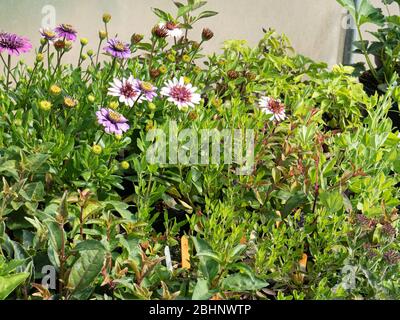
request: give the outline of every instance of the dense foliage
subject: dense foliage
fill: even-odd
[[[62,59],[75,45],[73,27],[62,25],[56,31],[42,30],[43,37],[33,68],[15,59],[11,53],[3,50],[4,74],[0,81],[0,299],[278,299],[379,299],[400,298],[398,222],[400,155],[399,138],[387,114],[394,101],[397,77],[394,73],[385,95],[367,95],[349,67],[337,66],[330,70],[323,64],[294,53],[285,37],[268,29],[257,47],[251,48],[243,41],[226,41],[222,53],[204,57],[201,53],[202,45],[213,37],[211,30],[204,29],[199,43],[188,39],[191,27],[197,20],[215,15],[212,11],[197,11],[205,3],[189,0],[187,4],[176,3],[179,11],[175,17],[160,10],[154,10],[164,23],[153,28],[148,44],[141,35],[133,34],[130,45],[108,38],[107,31],[101,31],[99,48],[106,46],[104,59],[99,59],[99,51],[87,50],[87,39],[81,39],[79,65],[63,64]],[[254,129],[254,167],[249,175],[237,175],[238,163],[214,165],[148,163],[146,154],[152,144],[145,135],[155,128],[170,133],[172,120],[177,129]],[[113,95],[129,77],[138,88],[132,101]],[[183,105],[174,100],[172,80],[181,78],[179,88],[194,89],[179,98],[192,97],[192,104]],[[55,288],[51,284],[51,266],[55,268],[57,279]],[[104,14],[103,20],[108,30],[111,17]]]

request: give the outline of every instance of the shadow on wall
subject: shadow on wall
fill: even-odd
[[[330,65],[341,61],[345,28],[341,27],[344,14],[342,8],[333,0],[232,0],[228,1],[214,0],[209,0],[206,9],[220,12],[218,16],[200,22],[192,33],[192,38],[196,40],[200,39],[201,29],[206,26],[214,30],[216,37],[207,45],[207,52],[218,51],[224,40],[233,39],[247,39],[250,45],[255,45],[262,36],[262,28],[274,28],[279,32],[285,33],[291,40],[294,47],[298,52],[319,61],[327,61]],[[104,12],[112,13],[113,18],[111,22],[110,35],[117,35],[128,41],[132,33],[141,33],[148,36],[153,25],[158,21],[150,9],[155,7],[168,11],[176,12],[172,0],[60,0],[1,0],[0,23],[0,30],[18,33],[28,36],[35,45],[39,42],[38,28],[61,23],[72,23],[79,31],[79,35],[90,39],[93,49],[97,44],[98,30],[103,28],[101,17]],[[78,55],[78,49],[68,55],[70,60],[76,59]]]

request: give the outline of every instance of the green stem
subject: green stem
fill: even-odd
[[[6,90],[8,93],[9,87],[9,81],[11,70],[11,56],[9,53],[8,58],[7,65],[7,69],[6,86]]]
[[[81,56],[82,58],[83,49],[83,45],[81,45],[81,47],[79,55],[78,64],[78,69],[81,65],[82,61]]]
[[[100,39],[98,48],[96,56],[96,66],[97,66],[99,59],[100,52],[102,41],[103,43],[103,39]]]
[[[357,23],[357,30],[359,38],[361,42],[362,50],[369,68],[373,75],[375,79],[379,82],[379,77],[371,61],[368,53],[365,44],[360,27]]]

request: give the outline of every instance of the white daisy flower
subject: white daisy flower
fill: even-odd
[[[161,95],[169,97],[167,100],[173,103],[181,110],[187,107],[195,108],[193,106],[200,103],[201,97],[199,93],[196,93],[197,89],[190,84],[185,84],[184,78],[182,76],[178,81],[177,77],[172,80],[168,80],[165,85],[161,90]]]
[[[136,102],[138,103],[142,102],[145,98],[145,96],[141,96],[141,92],[138,89],[138,80],[137,80],[131,76],[128,79],[124,78],[120,80],[116,78],[109,84],[111,85],[108,91],[108,95],[114,96],[119,98],[120,103],[123,103],[131,108]]]
[[[159,22],[159,27],[165,29],[167,32],[167,37],[176,38],[178,39],[184,36],[184,31],[180,28],[179,28],[177,24],[172,22],[161,22],[160,24]]]
[[[266,113],[264,114],[273,115],[270,119],[271,121],[275,120],[279,122],[279,121],[283,121],[286,117],[285,110],[285,105],[280,101],[282,100],[276,100],[272,98],[268,97],[262,97],[259,101],[259,106],[262,112]]]

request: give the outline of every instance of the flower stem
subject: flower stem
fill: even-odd
[[[96,56],[96,67],[97,65],[99,60],[99,56],[102,42],[103,42],[103,39],[100,39],[98,48]]]
[[[9,87],[9,81],[11,70],[11,56],[9,53],[8,58],[7,65],[7,69],[6,86],[6,90],[8,93]]]
[[[106,133],[103,131],[102,133],[95,144],[95,145],[99,145],[98,144],[104,135]]]
[[[361,42],[362,50],[369,68],[375,79],[379,82],[379,77],[377,73],[375,68],[373,66],[366,48],[365,44],[360,27],[357,23],[357,30],[359,38]]]

